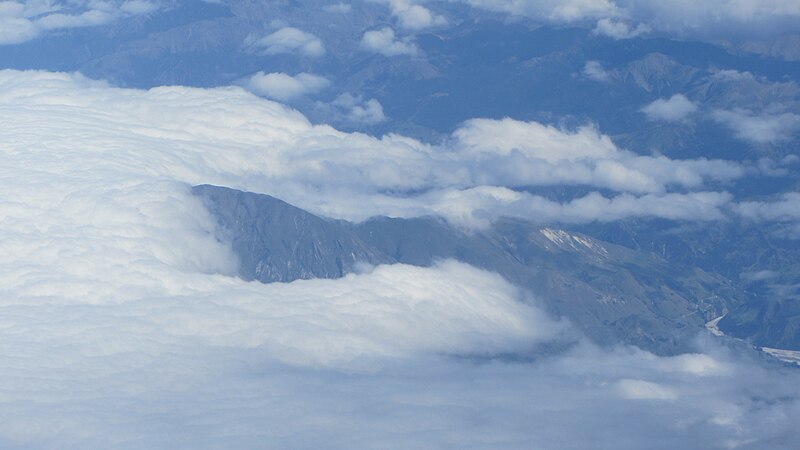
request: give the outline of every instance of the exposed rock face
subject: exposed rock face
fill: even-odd
[[[246,279],[270,282],[312,278],[337,278],[355,270],[358,264],[400,263],[427,266],[439,259],[452,258],[500,274],[515,284],[530,289],[552,314],[567,318],[590,337],[602,343],[627,342],[662,353],[670,353],[684,349],[686,341],[729,304],[740,301],[740,291],[725,277],[686,265],[670,263],[655,253],[634,250],[599,240],[586,235],[553,228],[541,228],[525,221],[505,220],[484,231],[465,233],[440,220],[432,217],[404,219],[381,217],[357,224],[321,218],[272,197],[213,186],[197,186],[193,193],[202,197],[241,260],[241,276]]]
[[[204,185],[193,188],[193,192],[202,198],[209,209],[217,218],[222,229],[228,234],[235,252],[240,257],[240,274],[244,279],[265,282],[286,282],[298,279],[325,278],[338,278],[353,270],[358,262],[373,264],[388,263],[393,261],[365,244],[353,233],[349,224],[318,217],[270,196],[251,194],[235,190]]]

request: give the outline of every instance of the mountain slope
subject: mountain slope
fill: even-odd
[[[743,302],[734,283],[724,277],[685,265],[671,264],[656,254],[637,251],[579,234],[551,228],[541,228],[524,221],[504,220],[487,230],[472,232],[461,231],[436,218],[401,219],[381,217],[357,224],[320,218],[272,197],[213,186],[198,186],[193,189],[218,219],[221,228],[240,258],[242,278],[269,282],[318,277],[336,278],[356,269],[358,263],[378,264],[395,262],[428,267],[439,259],[455,259],[499,274],[515,284],[530,289],[552,314],[567,318],[587,335],[601,343],[627,342],[661,353],[672,353],[685,349],[689,339],[702,329],[704,323],[719,314],[729,302]]]

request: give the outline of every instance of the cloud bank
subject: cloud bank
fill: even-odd
[[[157,3],[144,0],[108,1],[90,1],[84,0],[62,1],[27,1],[23,2],[9,1],[0,2],[0,45],[18,44],[35,39],[47,31],[63,29],[97,26],[109,24],[118,20],[154,12],[160,8]]]
[[[393,197],[379,194],[386,188],[432,186],[422,196],[440,195],[449,208],[460,204],[446,194],[485,191],[501,200],[517,191],[487,186],[447,190],[443,182],[473,176],[454,169],[485,152],[499,159],[515,153],[549,163],[620,157],[620,150],[594,129],[564,131],[539,124],[476,122],[465,125],[449,148],[433,148],[397,135],[379,139],[310,124],[301,114],[235,87],[206,90],[166,86],[145,91],[116,88],[72,74],[1,71],[0,84],[0,282],[0,446],[11,448],[253,448],[268,443],[277,447],[497,447],[730,448],[782,448],[798,440],[796,424],[800,418],[796,372],[764,363],[740,351],[700,340],[695,353],[664,358],[632,348],[598,348],[537,308],[535,298],[495,275],[449,260],[426,269],[401,265],[372,267],[338,280],[304,280],[266,285],[235,278],[236,262],[227,244],[218,240],[212,217],[190,193],[189,185],[203,183],[263,187],[262,192],[293,191],[298,199],[347,204],[378,211]],[[553,151],[508,139],[485,151],[479,144],[496,127],[504,131],[518,127],[531,135],[553,140]],[[659,209],[686,200],[679,194],[650,194]],[[640,197],[625,193],[603,208],[624,211]],[[410,197],[408,208],[427,212],[426,199]],[[436,166],[444,149],[447,172],[420,169]],[[713,194],[694,193],[698,201],[714,203]],[[574,213],[591,214],[583,204]]]
[[[271,194],[310,211],[331,217],[360,221],[376,214],[403,217],[438,214],[466,227],[490,223],[519,202],[533,206],[521,209],[528,219],[546,222],[608,220],[639,216],[677,218],[694,216],[706,220],[719,216],[719,207],[728,196],[723,192],[707,192],[706,184],[735,181],[747,172],[739,163],[708,159],[674,160],[661,156],[642,156],[621,148],[591,125],[570,129],[509,119],[498,120],[476,119],[464,123],[445,144],[434,146],[394,134],[378,138],[356,133],[343,133],[326,126],[312,126],[304,116],[279,104],[260,99],[238,88],[200,89],[166,87],[140,91],[109,88],[75,75],[7,71],[0,74],[1,97],[9,111],[31,111],[28,115],[9,112],[17,128],[26,126],[33,130],[45,123],[73,147],[82,147],[86,153],[108,157],[107,148],[117,148],[120,160],[138,161],[147,173],[190,184],[215,184]],[[322,88],[327,82],[312,75],[256,74],[247,87],[263,95],[288,99]],[[578,199],[589,213],[573,213],[573,207],[523,192],[529,187],[566,184],[606,190],[605,195],[594,194]],[[351,101],[353,119],[374,120],[378,109]],[[30,134],[9,135],[10,145],[21,149],[39,146]],[[536,204],[547,205],[548,215],[535,211]],[[681,212],[681,199],[687,200]],[[609,203],[620,207],[606,209]],[[656,207],[668,203],[672,208]],[[63,110],[65,115],[50,113]]]
[[[800,31],[800,4],[792,0],[716,0],[701,2],[685,0],[654,1],[648,0],[522,0],[510,2],[499,0],[462,0],[475,7],[559,24],[596,22],[595,32],[619,39],[632,37],[650,30],[685,37],[697,37],[707,39],[719,39],[773,36],[779,34]]]

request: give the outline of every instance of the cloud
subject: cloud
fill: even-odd
[[[524,0],[511,2],[500,0],[463,0],[474,7],[521,16],[561,23],[569,23],[593,18],[614,17],[619,14],[619,10],[612,0],[568,0],[564,1],[552,0]]]
[[[800,193],[796,192],[788,192],[783,194],[778,198],[771,201],[765,201],[764,200],[739,202],[730,206],[736,214],[747,220],[757,222],[774,222],[782,225],[778,232],[778,234],[791,239],[800,239]]]
[[[596,34],[607,36],[617,40],[633,38],[651,31],[649,26],[642,24],[634,26],[624,21],[610,18],[603,18],[598,21],[594,30],[592,31]]]
[[[727,182],[744,176],[746,169],[738,163],[707,159],[675,160],[660,156],[642,156],[621,148],[590,124],[570,130],[534,122],[476,119],[465,122],[441,145],[430,145],[394,133],[378,138],[357,133],[345,134],[326,126],[312,126],[304,116],[279,104],[254,97],[236,88],[205,90],[174,87],[137,91],[84,87],[90,81],[69,75],[3,72],[0,101],[19,102],[25,108],[50,98],[62,108],[76,108],[89,102],[109,106],[96,109],[86,120],[107,123],[106,117],[117,117],[133,129],[110,124],[110,134],[122,141],[144,140],[129,150],[143,158],[142,147],[153,148],[152,163],[161,176],[192,184],[210,183],[271,194],[316,213],[349,220],[362,220],[375,214],[410,217],[440,212],[457,223],[486,223],[512,211],[503,198],[513,199],[532,186],[576,185],[612,191],[601,198],[591,196],[589,204],[612,203],[608,208],[586,208],[582,214],[575,203],[545,203],[550,212],[542,215],[533,208],[518,208],[531,219],[575,221],[610,220],[621,217],[645,216],[684,219],[717,217],[716,208],[726,193],[704,202],[705,185],[710,182]],[[280,74],[258,74],[248,87],[265,95],[288,97],[309,91],[304,78],[312,80],[310,87],[324,86],[313,78]],[[342,96],[339,108],[356,119],[367,119],[371,102]],[[69,138],[77,144],[94,148],[108,137],[98,136],[90,140],[79,135]],[[52,94],[27,97],[31,84]],[[174,149],[177,144],[183,149],[180,153],[160,152],[156,149]],[[685,198],[685,212],[680,214],[681,198]],[[497,206],[487,205],[495,195]],[[168,122],[162,117],[180,117]]]
[[[627,399],[642,400],[673,400],[677,399],[677,394],[672,390],[651,382],[640,380],[624,379],[615,383],[615,387],[619,392],[621,396]]]
[[[483,183],[510,186],[572,184],[582,184],[630,192],[663,192],[670,184],[696,188],[702,186],[704,179],[731,180],[743,175],[742,169],[734,163],[701,159],[680,161],[662,157],[642,156],[618,148],[609,137],[601,134],[594,126],[586,125],[570,131],[534,122],[525,122],[508,119],[498,120],[474,119],[467,122],[453,133],[453,145],[461,159],[474,161],[476,176]]]
[[[749,110],[740,108],[729,110],[716,109],[711,115],[714,120],[730,128],[739,139],[758,144],[768,144],[791,140],[796,131],[800,131],[800,115],[790,112],[772,112],[766,111],[759,114]]]
[[[765,221],[791,221],[800,220],[800,193],[795,192],[783,193],[780,199],[773,202],[753,201],[741,202],[736,207],[737,212],[744,217],[752,220]]]
[[[375,99],[364,100],[347,93],[345,93],[336,98],[331,105],[343,111],[345,119],[354,123],[369,125],[374,125],[382,122],[386,120],[382,105]]]
[[[779,273],[774,271],[768,270],[759,270],[761,271],[749,272],[744,272],[740,274],[740,278],[745,281],[749,283],[754,283],[771,279],[779,277]]]
[[[38,36],[40,30],[30,21],[24,18],[14,17],[6,17],[0,16],[0,45],[18,44],[24,42],[34,39]]]
[[[160,8],[157,4],[142,0],[103,2],[93,1],[75,1],[69,2],[47,1],[34,1],[21,3],[10,1],[0,2],[0,45],[9,45],[18,44],[38,38],[41,34],[51,30],[86,27],[105,25],[129,17],[151,13]]]
[[[334,13],[345,14],[351,11],[351,5],[346,3],[337,3],[323,6],[323,9],[328,12]]]
[[[496,0],[461,0],[475,7],[560,24],[567,23],[596,22],[596,32],[618,38],[628,38],[650,30],[685,37],[695,37],[714,40],[731,38],[760,37],[798,31],[800,15],[800,5],[792,0],[715,0],[700,2],[685,0],[674,0],[658,2],[647,0],[574,0],[565,1],[545,0],[523,0],[511,2]]]
[[[325,78],[317,75],[306,73],[300,73],[294,76],[289,75],[285,73],[270,73],[258,72],[250,77],[245,85],[247,89],[259,95],[282,101],[288,101],[297,97],[308,94],[317,92],[329,86],[330,82]]]
[[[697,111],[698,107],[695,103],[691,101],[682,94],[676,94],[668,99],[658,99],[642,108],[642,112],[651,120],[657,120],[671,122],[675,122],[684,120],[690,115]]]
[[[539,224],[558,223],[573,223],[610,222],[639,217],[689,221],[716,221],[726,218],[723,209],[732,201],[732,196],[726,193],[708,192],[653,194],[638,196],[622,194],[609,198],[596,192],[562,203],[536,195],[500,187],[481,186],[462,190],[450,190],[438,191],[425,196],[428,214],[440,215],[457,224],[471,228],[486,228],[498,217],[508,217],[525,219]]]
[[[447,20],[443,16],[435,14],[425,7],[410,0],[389,0],[389,5],[393,16],[397,18],[401,27],[410,30],[420,30],[436,26],[441,26],[447,24]]]
[[[401,40],[396,39],[395,32],[391,27],[386,27],[379,30],[368,31],[363,34],[360,46],[364,50],[370,52],[379,53],[387,56],[410,55],[416,55],[418,51],[417,47],[413,43],[408,37]]]
[[[124,12],[133,15],[139,15],[146,14],[154,12],[158,9],[158,5],[152,2],[143,0],[129,0],[131,1],[126,1],[122,4],[120,9]]]
[[[588,78],[595,81],[602,82],[606,82],[610,80],[610,76],[599,61],[590,60],[585,63],[583,70],[583,74]]]
[[[203,183],[262,188],[261,192],[293,192],[307,203],[347,198],[339,204],[371,209],[397,198],[375,193],[391,185],[421,186],[436,181],[414,207],[424,209],[428,195],[453,208],[443,174],[422,169],[457,147],[431,147],[401,136],[377,138],[312,124],[298,112],[235,87],[208,89],[161,87],[145,91],[115,88],[77,75],[36,72],[0,71],[0,287],[0,379],[0,444],[10,448],[253,448],[268,442],[277,447],[433,447],[713,448],[741,444],[765,450],[798,441],[798,373],[751,356],[737,344],[723,345],[701,339],[693,353],[666,358],[630,347],[600,348],[584,340],[566,323],[550,317],[537,307],[536,295],[518,289],[497,275],[447,260],[427,269],[403,265],[379,266],[335,280],[304,280],[266,285],[235,278],[236,260],[200,201],[191,195],[189,185]],[[561,132],[533,123],[534,133],[553,134],[561,160],[616,155],[610,144],[596,150],[571,142],[605,140],[594,131]],[[584,201],[623,213],[631,208],[678,209],[681,197],[604,199],[597,194]],[[512,207],[519,192],[479,185],[471,191],[496,197]],[[520,145],[510,141],[498,144],[496,158]],[[695,202],[715,204],[714,194],[694,193]],[[574,205],[572,214],[592,215],[583,204]],[[522,147],[524,152],[540,152],[536,144]],[[444,174],[458,172],[459,160]],[[467,156],[484,150],[466,148]],[[481,141],[472,134],[464,142]]]
[[[627,15],[647,24],[654,29],[682,36],[693,36],[712,39],[723,37],[733,38],[747,36],[757,36],[774,35],[798,30],[797,22],[800,17],[800,4],[791,0],[714,0],[703,2],[695,2],[688,0],[674,0],[667,2],[654,2],[646,0],[620,0],[616,3],[626,11]]]
[[[264,53],[271,55],[287,53],[291,54],[298,53],[304,56],[315,57],[319,57],[325,55],[325,50],[321,40],[317,36],[292,27],[284,27],[252,43],[251,46],[258,49],[263,49]]]

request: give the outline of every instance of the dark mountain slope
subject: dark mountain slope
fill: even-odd
[[[317,277],[336,278],[354,270],[359,261],[374,264],[397,262],[422,266],[432,265],[437,259],[451,258],[500,274],[513,283],[531,290],[551,313],[567,318],[594,340],[604,343],[627,342],[662,353],[671,353],[685,349],[688,341],[711,318],[715,317],[730,304],[744,303],[735,284],[724,277],[685,265],[671,263],[654,253],[638,251],[595,239],[584,234],[537,226],[518,220],[501,221],[490,229],[469,233],[456,229],[436,218],[399,219],[382,217],[355,224],[321,218],[269,196],[249,193],[213,186],[197,186],[193,192],[204,200],[241,258],[241,277],[267,282]]]

